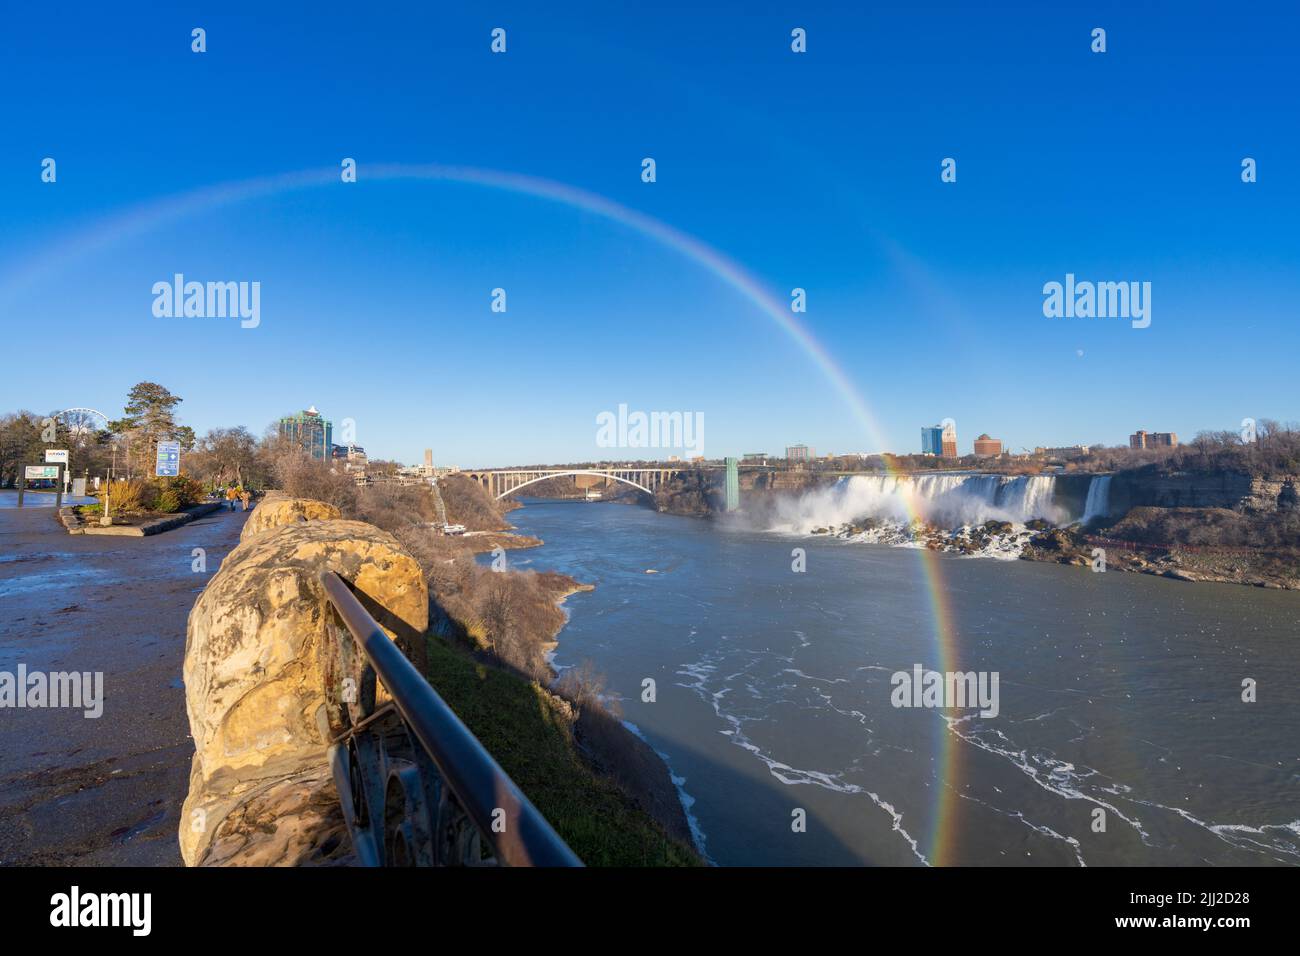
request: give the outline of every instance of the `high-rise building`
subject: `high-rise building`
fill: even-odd
[[[1151,449],[1161,447],[1177,447],[1178,441],[1176,433],[1151,433],[1143,430],[1139,430],[1129,437],[1130,449]]]
[[[295,415],[279,419],[279,435],[299,446],[312,458],[318,460],[329,460],[332,456],[332,423],[322,417],[318,410],[314,406]]]
[[[792,461],[810,461],[814,456],[814,452],[811,447],[804,445],[795,445],[786,447],[786,459]]]
[[[1001,440],[991,438],[986,432],[977,438],[974,443],[974,454],[978,457],[996,457],[1002,454],[1003,448]]]
[[[954,459],[958,457],[957,446],[957,437],[955,423],[949,421],[942,424],[942,433],[941,437],[942,441],[942,457]]]
[[[943,455],[943,425],[923,426],[921,430],[921,450],[923,454],[938,456]]]

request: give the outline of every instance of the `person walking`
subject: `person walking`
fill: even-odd
[[[235,502],[239,494],[239,489],[233,485],[226,490],[226,496],[228,503],[228,507],[231,512],[235,511]]]
[[[246,512],[249,510],[252,496],[250,491],[243,489],[240,496],[242,504],[242,510]]]

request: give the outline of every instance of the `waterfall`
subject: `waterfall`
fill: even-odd
[[[1052,520],[1058,519],[1062,515],[1053,506],[1055,479],[1049,476],[1030,476],[1016,478],[999,490],[1004,493],[1000,506],[1011,516],[1008,520],[1023,522],[1037,518]]]
[[[944,474],[909,476],[864,475],[841,478],[835,485],[779,502],[770,529],[807,533],[817,528],[829,528],[870,519],[901,526],[916,518],[943,528],[954,529],[995,520],[1021,525],[1036,518],[1059,524],[1066,522],[1071,515],[1055,503],[1055,476],[1010,476],[986,474]]]
[[[1109,487],[1111,480],[1111,475],[1095,476],[1089,484],[1082,522],[1086,524],[1093,519],[1107,517],[1109,513]]]

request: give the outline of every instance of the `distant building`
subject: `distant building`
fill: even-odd
[[[318,410],[314,406],[296,415],[279,419],[279,436],[301,447],[311,458],[324,461],[332,458],[332,423],[322,417]]]
[[[765,465],[767,462],[767,453],[763,452],[757,453],[743,453],[742,462],[748,464],[761,464]]]
[[[1162,447],[1178,447],[1178,440],[1175,433],[1157,433],[1140,430],[1129,436],[1130,449],[1150,449]]]
[[[790,461],[801,461],[806,462],[811,460],[814,456],[814,451],[811,447],[804,445],[795,445],[786,447],[786,459]]]
[[[338,460],[348,460],[365,459],[365,452],[363,447],[353,444],[343,445],[331,444],[331,458]]]
[[[1076,458],[1085,457],[1090,453],[1090,445],[1077,445],[1073,446],[1045,447],[1039,446],[1034,449],[1035,456],[1067,460]]]
[[[1001,440],[992,438],[986,433],[981,435],[974,441],[974,454],[978,457],[996,457],[1001,455],[1003,450],[1003,445]]]

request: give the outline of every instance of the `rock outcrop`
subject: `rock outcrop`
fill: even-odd
[[[429,597],[420,567],[391,535],[363,522],[337,520],[337,510],[321,503],[287,498],[264,502],[253,512],[240,545],[226,558],[190,613],[184,668],[187,707],[195,751],[180,833],[181,852],[187,865],[297,865],[335,862],[350,850],[326,761],[327,738],[340,729],[337,719],[344,681],[334,649],[339,624],[316,577],[322,569],[332,569],[351,582],[369,611],[410,657],[422,666]],[[249,535],[248,528],[260,514],[263,528]]]
[[[249,516],[241,532],[241,542],[272,528],[299,522],[339,519],[341,515],[337,508],[327,503],[310,499],[292,497],[276,492],[270,492],[258,503]]]

